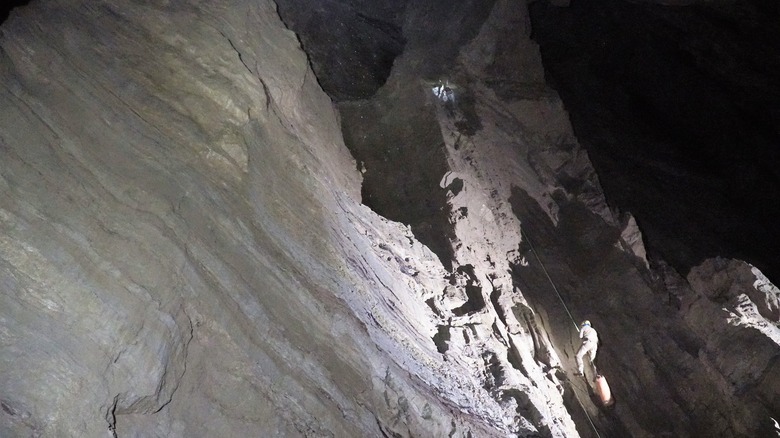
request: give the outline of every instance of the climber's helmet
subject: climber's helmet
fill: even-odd
[[[583,328],[587,326],[591,326],[591,324],[589,320],[586,320],[581,323],[581,327]]]

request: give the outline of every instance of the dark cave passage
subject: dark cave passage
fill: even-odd
[[[297,33],[322,88],[336,101],[360,99],[372,96],[387,80],[395,58],[403,51],[406,41],[402,33],[403,16],[406,9],[406,1],[378,0],[367,6],[352,0],[319,2],[313,3],[306,0],[277,0],[280,16],[288,27]]]
[[[313,8],[305,0],[282,0],[278,2],[281,17],[298,35],[322,87],[339,106],[345,143],[363,171],[362,202],[383,217],[409,225],[416,237],[433,251],[448,270],[452,270],[454,231],[447,194],[452,187],[440,188],[441,179],[448,169],[443,141],[434,108],[427,104],[429,90],[420,80],[436,81],[449,74],[461,47],[475,35],[491,10],[494,0],[470,0],[454,3],[443,0],[415,4],[385,0],[368,4],[350,0],[328,2],[328,7]],[[465,120],[460,122],[465,132],[480,128],[476,116],[465,111]],[[402,52],[408,59],[390,75],[396,59]],[[460,106],[467,109],[469,103],[467,94]]]
[[[3,3],[0,7],[0,24],[4,23],[10,15],[11,10],[17,7],[23,6],[28,4],[32,0],[10,0]]]
[[[780,30],[778,3],[745,0],[730,5],[673,7],[612,0],[593,2],[574,0],[568,8],[551,7],[547,2],[535,2],[530,6],[534,39],[540,44],[547,78],[559,93],[569,111],[578,139],[587,148],[611,206],[634,213],[646,238],[649,255],[663,257],[683,274],[705,258],[717,255],[745,259],[773,278],[780,278],[780,267],[774,259],[780,238],[774,219],[780,212],[780,171]]]
[[[365,102],[346,102],[341,104],[342,126],[345,142],[360,166],[365,168],[362,190],[363,203],[382,216],[409,225],[416,238],[430,248],[439,258],[447,270],[452,270],[453,251],[451,241],[454,235],[453,225],[449,221],[451,209],[446,196],[447,190],[439,185],[441,177],[448,171],[443,140],[433,111],[425,106],[418,91],[409,92],[401,90],[398,95],[390,99],[380,97],[379,103]]]

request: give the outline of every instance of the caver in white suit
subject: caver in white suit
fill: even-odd
[[[590,322],[587,320],[582,322],[579,334],[579,336],[582,340],[582,343],[576,355],[576,359],[579,375],[584,375],[584,370],[583,357],[588,354],[590,362],[594,361],[597,353],[598,343],[598,336],[596,330],[592,328]]]

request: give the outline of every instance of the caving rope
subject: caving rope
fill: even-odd
[[[530,248],[540,265],[548,280],[552,286],[556,294],[559,299],[576,330],[579,332],[580,328],[575,321],[568,307],[565,303],[559,291],[541,260],[533,245],[527,235],[521,230],[521,236],[524,240],[528,242]]]
[[[575,328],[579,332],[579,327],[575,321],[568,307],[562,297],[558,289],[536,251],[531,241],[521,228],[521,238],[528,242],[530,248],[554,290],[562,305]],[[580,400],[576,390],[574,392],[575,398],[585,414],[594,432],[598,438],[602,438],[601,437],[584,405]],[[594,371],[598,374],[595,364],[591,361]],[[575,385],[568,379],[567,375],[567,379],[572,386]]]

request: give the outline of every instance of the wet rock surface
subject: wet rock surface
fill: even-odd
[[[767,436],[778,411],[779,291],[757,268],[737,260],[712,258],[684,277],[661,259],[648,266],[639,222],[610,210],[587,152],[579,144],[560,98],[547,84],[524,1],[394,4],[343,3],[329,11],[289,3],[279,9],[288,26],[367,17],[399,25],[405,44],[384,78],[354,85],[319,60],[329,45],[303,53],[322,31],[318,24],[288,31],[272,3],[235,0],[226,4],[187,3],[35,2],[10,16],[0,40],[0,283],[0,436],[433,436],[437,437],[572,436]],[[589,318],[603,340],[595,363],[611,384],[616,405],[603,409],[592,387],[596,368],[586,367],[586,378],[574,377],[578,320]],[[369,62],[343,66],[354,73],[377,66]],[[330,89],[320,68],[333,75]]]

